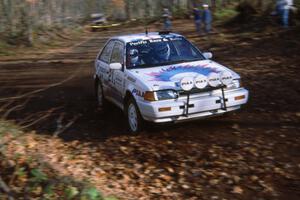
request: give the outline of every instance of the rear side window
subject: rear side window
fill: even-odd
[[[118,42],[116,42],[113,49],[111,58],[111,62],[109,63],[119,63],[123,64],[123,57],[124,45],[122,43]]]
[[[110,63],[109,62],[113,48],[115,43],[114,41],[110,41],[105,47],[100,55],[98,59],[106,63]]]

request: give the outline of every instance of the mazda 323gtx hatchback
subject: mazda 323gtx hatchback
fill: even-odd
[[[183,36],[178,34],[162,32],[162,33],[155,32],[153,33],[148,33],[120,36],[114,37],[108,40],[104,47],[100,52],[95,62],[95,85],[97,100],[99,107],[105,108],[107,101],[111,102],[123,110],[126,115],[130,131],[133,132],[139,132],[142,128],[144,120],[156,123],[173,122],[203,118],[222,114],[239,109],[248,102],[248,91],[241,86],[241,77],[234,71],[211,60],[212,54],[208,52],[203,53]]]

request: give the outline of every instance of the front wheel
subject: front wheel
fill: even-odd
[[[136,103],[134,99],[131,98],[128,102],[126,108],[126,114],[128,125],[130,132],[135,133],[137,133],[141,131],[143,126],[143,120]]]
[[[104,108],[108,105],[107,104],[106,100],[104,96],[103,87],[100,81],[98,80],[95,85],[96,95],[97,104],[98,108],[102,109],[106,109]]]

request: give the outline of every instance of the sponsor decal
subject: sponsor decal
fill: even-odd
[[[133,89],[132,92],[133,95],[138,95],[136,96],[144,97],[144,92],[141,91],[137,89]]]
[[[158,72],[153,72],[146,74],[153,77],[153,79],[149,81],[171,81],[171,78],[176,75],[182,73],[194,73],[201,74],[205,76],[209,75],[210,73],[215,72],[215,73],[220,72],[215,68],[211,68],[208,64],[200,66],[199,65],[195,66],[191,65],[177,66],[173,66],[166,68],[162,69]]]
[[[128,76],[127,79],[132,82],[135,83],[136,81],[136,79],[132,77]]]
[[[169,37],[170,41],[174,41],[183,40],[183,38],[181,37],[172,37],[174,38],[170,38]]]
[[[147,44],[147,41],[145,40],[140,40],[138,41],[130,42],[129,45],[132,46],[137,46],[145,44]]]
[[[101,73],[106,73],[107,71],[108,70],[102,67],[99,67],[101,68],[97,68],[99,69]]]
[[[149,39],[143,40],[135,40],[128,43],[129,45],[134,47],[137,46],[154,43],[166,42],[170,41],[183,40],[183,38],[181,37],[175,37],[167,38],[163,37],[161,38],[157,38],[152,36],[148,36]]]

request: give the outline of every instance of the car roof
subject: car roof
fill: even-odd
[[[133,34],[118,36],[110,38],[112,39],[116,39],[124,42],[125,43],[133,42],[143,40],[155,39],[166,38],[183,37],[182,35],[174,33],[165,33],[155,32],[151,32],[147,34],[145,33]]]

